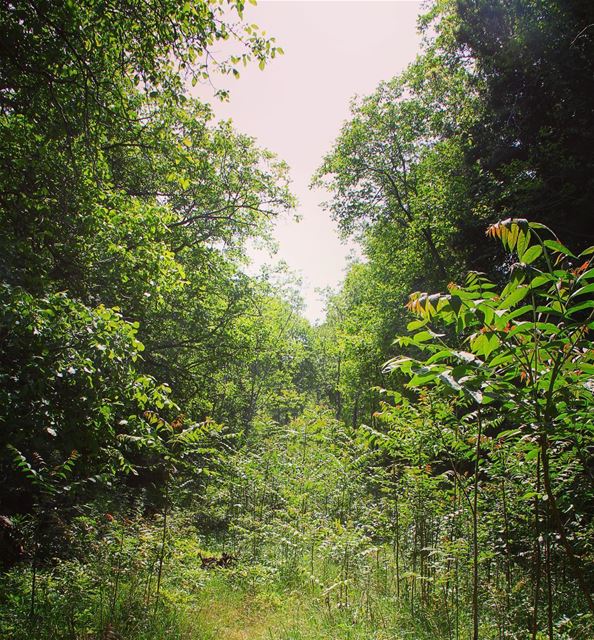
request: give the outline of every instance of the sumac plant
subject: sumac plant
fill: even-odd
[[[524,498],[533,502],[536,529],[533,577],[532,637],[536,637],[539,620],[539,595],[543,593],[547,636],[553,638],[555,585],[553,559],[565,557],[589,614],[594,614],[591,586],[594,573],[593,535],[594,496],[592,470],[594,447],[594,353],[590,331],[594,328],[594,246],[576,255],[563,245],[547,226],[522,219],[508,219],[490,226],[486,235],[499,240],[510,255],[503,284],[475,271],[468,274],[465,285],[450,284],[448,293],[432,294],[417,292],[411,295],[407,307],[418,317],[408,325],[410,335],[396,339],[403,353],[385,364],[386,371],[398,371],[409,377],[408,387],[434,387],[446,393],[464,396],[469,400],[476,420],[475,476],[478,482],[480,460],[492,456],[481,443],[481,416],[498,414],[501,426],[488,436],[496,441],[498,449],[506,449],[534,467],[533,481]]]

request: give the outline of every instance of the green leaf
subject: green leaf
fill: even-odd
[[[535,261],[541,255],[543,250],[541,245],[539,243],[538,245],[534,245],[527,249],[527,250],[520,258],[524,264],[528,265]]]
[[[515,335],[520,334],[527,333],[534,329],[534,323],[528,321],[520,322],[513,327],[508,334],[507,333],[508,338],[514,337]]]
[[[513,222],[509,228],[506,238],[507,245],[510,251],[512,251],[515,249],[519,234],[520,228],[516,222]]]
[[[530,291],[530,286],[519,286],[512,291],[498,306],[497,309],[501,310],[510,308],[515,305],[519,302],[523,300]]]
[[[572,307],[567,310],[566,314],[570,316],[576,313],[585,309],[590,309],[594,308],[594,300],[589,300]]]
[[[583,280],[589,280],[594,277],[594,269],[589,269],[583,273],[578,277],[577,282],[581,282]]]
[[[414,375],[409,382],[407,386],[412,388],[420,386],[424,386],[430,383],[435,381],[437,377],[437,372],[428,372],[430,373],[418,374]]]
[[[530,244],[531,235],[529,230],[527,228],[526,231],[521,230],[518,236],[517,246],[517,250],[518,256],[521,261],[525,262],[523,257]]]
[[[505,353],[500,353],[496,354],[492,360],[488,361],[488,365],[491,367],[495,367],[508,364],[514,361],[514,357],[512,354],[504,352]]]
[[[500,345],[500,340],[496,333],[492,332],[487,333],[478,333],[471,341],[471,347],[474,353],[481,355],[483,355],[486,359],[490,353]]]
[[[434,335],[429,331],[423,331],[418,333],[413,336],[413,342],[418,345],[429,341],[433,339]]]
[[[528,226],[532,229],[546,230],[552,233],[552,232],[549,227],[541,223],[537,222],[529,222]]]
[[[426,325],[428,321],[424,319],[419,319],[417,320],[411,321],[407,326],[407,330],[410,332],[416,331]]]
[[[446,350],[441,350],[437,353],[430,357],[426,362],[426,364],[432,364],[453,356],[456,353],[448,349],[444,349]]]
[[[384,372],[390,372],[396,370],[400,370],[405,373],[409,373],[416,362],[415,360],[409,357],[403,356],[399,356],[392,359],[385,363],[383,368]]]
[[[558,241],[548,239],[544,241],[544,245],[548,248],[558,253],[560,253],[566,256],[572,257],[576,257],[570,250]]]
[[[572,298],[579,297],[579,296],[594,292],[594,283],[585,286],[579,289],[571,296]]]
[[[544,284],[557,281],[553,275],[548,273],[543,273],[545,274],[540,274],[535,277],[530,283],[530,288],[534,289],[538,288]]]
[[[540,451],[538,447],[534,447],[529,449],[525,455],[525,460],[532,460],[537,458]]]

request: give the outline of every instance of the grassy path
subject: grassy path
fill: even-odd
[[[376,625],[370,626],[364,622],[356,623],[347,612],[334,612],[331,616],[325,611],[321,602],[304,592],[276,592],[265,586],[247,589],[239,588],[226,578],[223,573],[211,577],[200,591],[185,625],[188,640],[399,640],[392,630],[378,629]]]
[[[287,627],[294,626],[286,606],[276,606],[266,603],[254,596],[245,595],[240,598],[228,598],[223,601],[213,601],[205,607],[201,608],[199,616],[205,640],[216,640],[224,638],[228,640],[266,640],[286,636]]]

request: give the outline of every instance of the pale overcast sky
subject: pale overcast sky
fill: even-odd
[[[271,61],[262,72],[255,63],[243,70],[239,80],[226,79],[218,83],[231,91],[229,103],[212,102],[217,118],[232,119],[237,130],[257,138],[259,145],[272,150],[291,166],[292,189],[299,201],[300,222],[286,219],[276,222],[274,233],[279,249],[275,259],[282,259],[302,277],[307,319],[315,322],[323,318],[323,304],[315,289],[338,286],[343,277],[347,258],[352,248],[341,243],[334,223],[319,205],[328,196],[324,192],[309,189],[311,177],[332,145],[349,113],[349,101],[355,94],[364,95],[372,92],[378,83],[400,73],[419,51],[420,38],[416,31],[416,19],[420,10],[420,2],[398,1],[375,1],[261,0],[255,8],[248,4],[245,17],[248,22],[254,22],[275,38],[286,54]],[[275,261],[261,252],[252,251],[255,265]]]

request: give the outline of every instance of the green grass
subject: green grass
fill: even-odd
[[[110,529],[85,560],[56,561],[38,571],[36,592],[35,615],[31,616],[31,567],[25,564],[0,577],[0,637],[11,640],[102,640],[114,638],[130,640],[435,640],[446,637],[438,629],[424,628],[388,596],[375,596],[371,603],[354,583],[349,588],[348,604],[326,585],[336,581],[339,572],[331,563],[320,567],[326,577],[324,585],[317,583],[297,565],[277,564],[270,558],[264,563],[241,563],[230,569],[202,569],[199,553],[214,553],[202,548],[194,535],[177,527],[165,561],[160,598],[155,597],[156,559],[160,546],[159,527],[136,526]]]
[[[357,640],[394,640],[398,637],[386,630],[377,629],[367,621],[357,621],[352,611],[325,610],[325,604],[306,590],[285,590],[277,584],[261,585],[254,587],[238,585],[235,576],[221,574],[208,580],[201,593],[194,614],[202,630],[196,639],[205,640]]]
[[[109,587],[113,588],[113,581],[108,581],[100,588],[91,567],[68,563],[40,572],[38,579],[38,598],[35,618],[29,616],[30,588],[30,573],[22,569],[13,571],[1,579],[3,600],[0,610],[0,637],[14,640],[100,640],[110,628],[115,637],[136,640],[397,640],[408,637],[394,630],[394,615],[386,602],[382,616],[374,620],[361,617],[361,612],[356,608],[341,609],[334,605],[329,608],[324,598],[307,585],[287,585],[261,566],[240,566],[233,570],[203,570],[194,562],[176,562],[170,557],[159,602],[146,604],[139,587],[144,578],[137,576],[120,583],[117,602],[112,609],[109,605]]]

